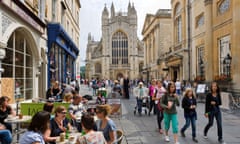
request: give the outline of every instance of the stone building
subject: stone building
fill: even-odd
[[[188,78],[191,80],[200,80],[211,81],[215,80],[220,81],[225,81],[225,83],[230,80],[232,85],[235,90],[240,83],[240,75],[239,77],[240,68],[238,67],[239,63],[238,57],[240,53],[239,49],[239,45],[240,41],[238,40],[240,35],[239,26],[240,15],[238,10],[240,6],[240,1],[230,0],[220,0],[216,1],[212,0],[197,1],[177,0],[172,0],[174,32],[173,47],[173,51],[170,53],[176,53],[181,54],[182,59],[179,60],[179,77],[183,80],[187,80]],[[177,53],[180,49],[183,53]],[[190,76],[186,75],[185,76],[186,72]]]
[[[86,56],[86,78],[90,79],[93,77],[112,79],[118,79],[122,77],[127,75],[130,79],[138,78],[142,75],[140,72],[142,68],[143,64],[143,55],[144,51],[142,42],[140,42],[137,36],[137,13],[134,6],[129,3],[127,12],[115,12],[114,4],[111,5],[110,12],[107,8],[105,4],[102,14],[102,37],[100,41],[94,41],[92,36],[89,33],[88,40]]]
[[[13,102],[18,99],[20,100],[31,99],[39,96],[41,92],[47,90],[42,87],[46,86],[46,72],[40,73],[46,69],[47,65],[47,58],[46,53],[47,49],[46,30],[46,23],[38,15],[43,11],[39,11],[38,2],[34,1],[30,1],[27,3],[17,0],[0,0],[0,29],[1,59],[1,65],[4,70],[3,72],[1,68],[1,91],[0,96],[3,95],[9,96]],[[30,8],[38,10],[38,13],[34,14]],[[4,50],[6,54],[5,57],[2,57],[4,53],[2,53]]]
[[[79,14],[80,2],[79,0],[69,1],[65,0],[59,1],[31,0],[0,0],[0,51],[1,65],[4,70],[0,69],[1,82],[0,95],[7,95],[13,100],[27,100],[39,97],[45,97],[47,88],[50,84],[51,76],[63,83],[70,77],[75,79],[76,69],[75,63],[78,56],[79,32]],[[67,63],[72,66],[70,75],[67,75]],[[51,72],[52,68],[50,64],[54,63],[54,74]],[[7,54],[3,57],[5,52]]]
[[[144,66],[143,71],[145,78],[145,79],[149,80],[153,78],[161,79],[165,78],[168,74],[167,68],[165,62],[166,55],[165,54],[169,49],[172,45],[172,27],[171,10],[169,9],[160,9],[155,13],[157,14],[147,14],[145,20],[142,31],[144,46]]]

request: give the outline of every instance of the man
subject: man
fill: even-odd
[[[127,76],[124,78],[123,84],[123,88],[125,96],[125,98],[129,99],[129,80]]]
[[[69,113],[69,115],[72,121],[72,125],[76,127],[77,127],[78,131],[80,132],[82,131],[81,120],[81,116],[84,114],[82,113],[87,111],[86,110],[83,104],[82,100],[82,96],[81,96],[78,94],[77,94],[73,96],[73,100],[72,104],[70,104],[68,109]]]

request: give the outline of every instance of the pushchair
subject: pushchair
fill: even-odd
[[[148,102],[150,102],[149,98],[151,97],[148,96],[146,96],[142,98],[142,103],[141,104],[142,108],[142,112],[145,112],[145,115],[147,115],[149,109],[150,103]],[[136,113],[138,110],[138,105],[137,103],[134,109],[134,115],[136,115]],[[138,114],[141,115],[141,113]],[[138,99],[137,97],[136,99]]]

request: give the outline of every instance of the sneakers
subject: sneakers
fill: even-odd
[[[166,142],[170,142],[169,136],[165,136],[165,140]]]
[[[218,140],[220,144],[225,144],[225,143],[223,139],[219,139],[221,140]]]
[[[186,137],[184,132],[182,131],[180,132],[182,137]]]
[[[194,137],[192,140],[196,143],[198,143],[198,140]]]
[[[203,137],[205,139],[207,139],[208,138],[206,134],[204,134]]]

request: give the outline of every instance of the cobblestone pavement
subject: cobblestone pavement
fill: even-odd
[[[154,115],[149,116],[144,114],[141,116],[133,114],[134,107],[136,104],[136,102],[132,95],[129,100],[125,99],[121,99],[122,109],[122,118],[113,118],[118,128],[123,130],[124,134],[124,138],[121,144],[155,144],[166,143],[173,144],[173,136],[171,130],[169,131],[170,137],[170,142],[164,142],[164,136],[159,134],[157,127],[156,116]],[[223,120],[223,138],[227,144],[240,144],[240,122],[239,111],[234,111],[234,113],[231,113],[225,110],[224,109],[222,114]],[[214,121],[214,125],[209,131],[208,135],[208,139],[203,139],[203,129],[207,123],[208,118],[207,120],[204,116],[204,104],[199,102],[197,110],[198,115],[197,126],[197,138],[200,144],[218,144],[217,137],[217,132],[216,121]],[[184,138],[179,135],[179,142],[182,144],[193,144],[191,133],[191,127],[185,131],[186,137]],[[183,108],[178,108],[179,129],[184,125],[185,121],[183,115]],[[91,94],[87,87],[82,85],[80,93],[83,95],[86,94]]]

